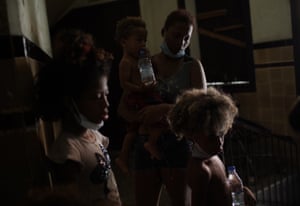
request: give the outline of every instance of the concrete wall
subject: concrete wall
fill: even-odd
[[[160,44],[162,43],[161,30],[162,28],[167,15],[173,10],[177,9],[177,1],[173,0],[164,0],[163,4],[161,0],[141,0],[139,1],[140,5],[140,9],[142,18],[145,20],[149,33],[148,36],[148,40],[147,44],[152,54],[157,53],[160,51]]]
[[[6,0],[7,8],[7,15],[9,23],[9,33],[12,35],[23,35],[27,38],[33,42],[42,49],[49,55],[51,56],[51,47],[49,35],[49,31],[47,15],[46,11],[45,0]]]
[[[249,0],[251,17],[252,29],[253,43],[259,43],[277,40],[283,40],[292,38],[291,14],[290,5],[290,0]]]

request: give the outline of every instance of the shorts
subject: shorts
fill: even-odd
[[[178,141],[177,138],[173,133],[167,133],[169,134],[164,134],[160,136],[157,144],[159,150],[161,154],[161,160],[156,159],[152,159],[149,152],[145,150],[144,145],[145,141],[149,138],[146,136],[139,136],[135,138],[134,151],[134,169],[139,170],[147,169],[164,168],[186,168],[188,160],[191,155],[192,147],[192,142],[184,138]]]

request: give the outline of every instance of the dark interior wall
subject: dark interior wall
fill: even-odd
[[[126,16],[140,16],[140,12],[138,0],[122,0],[108,3],[79,8],[71,11],[54,26],[51,30],[51,36],[61,29],[70,28],[80,29],[90,33],[94,36],[95,42],[97,47],[101,47],[113,53],[115,58],[111,70],[109,83],[110,93],[109,97],[110,105],[110,117],[101,131],[106,135],[110,137],[110,147],[119,148],[121,144],[124,133],[124,123],[119,118],[116,112],[120,97],[122,91],[119,84],[118,71],[118,66],[122,53],[121,49],[114,39],[115,29],[117,21]]]
[[[291,4],[292,21],[293,37],[294,50],[295,66],[296,85],[296,91],[297,95],[300,95],[300,79],[299,81],[300,73],[300,57],[299,59],[300,53],[300,29],[299,25],[300,19],[300,2],[297,0],[290,0]]]
[[[199,26],[199,45],[202,56],[201,59],[204,66],[208,82],[211,83],[218,82],[225,84],[221,86],[223,90],[230,92],[255,91],[255,75],[253,55],[253,48],[251,30],[250,14],[249,1],[229,0],[211,0],[209,1],[195,1],[196,5],[198,26]],[[240,83],[244,81],[244,85]]]

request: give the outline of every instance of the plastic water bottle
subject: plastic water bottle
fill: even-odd
[[[141,80],[143,84],[148,85],[153,83],[156,81],[155,76],[152,65],[151,59],[147,54],[146,50],[145,49],[141,49],[139,52],[139,54],[138,65],[141,77]]]
[[[232,199],[232,206],[245,206],[244,197],[243,187],[243,183],[236,170],[235,166],[230,166],[226,169],[228,169],[228,179],[231,191]]]

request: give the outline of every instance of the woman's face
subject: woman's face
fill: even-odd
[[[81,96],[81,98],[76,101],[79,111],[90,121],[97,124],[101,123],[103,121],[107,120],[109,116],[108,112],[109,114],[108,106],[109,108],[108,95],[109,92],[107,82],[107,78],[106,76],[102,76],[97,79],[98,80],[93,83],[89,90],[84,92]]]
[[[179,22],[172,25],[164,30],[164,39],[168,46],[171,52],[175,54],[179,52],[180,49],[184,50],[189,46],[191,37],[193,30],[193,25],[188,24],[180,22]]]

